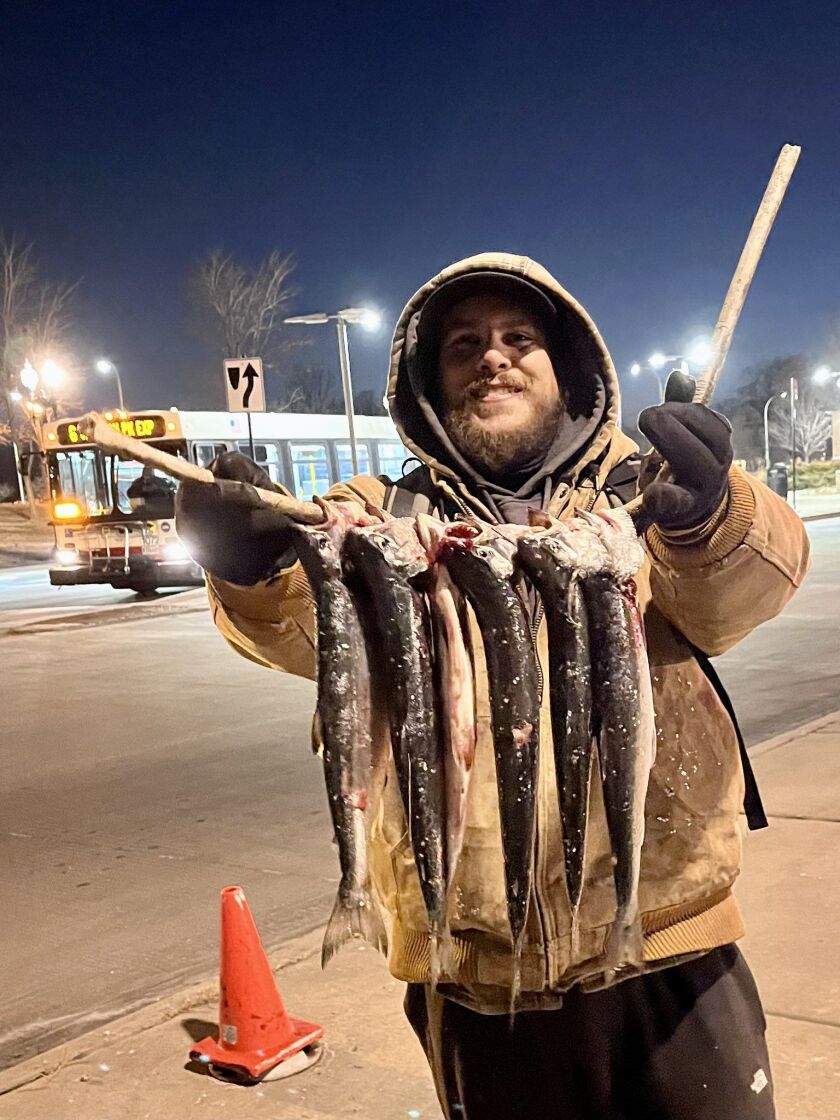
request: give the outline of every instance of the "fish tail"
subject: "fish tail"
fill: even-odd
[[[635,968],[642,964],[644,953],[643,936],[638,914],[633,919],[628,915],[619,913],[610,932],[606,948],[605,965],[608,970]]]
[[[578,960],[580,956],[580,937],[579,906],[573,904],[571,912],[570,945],[571,960],[574,962]]]
[[[358,938],[362,939],[372,945],[384,954],[387,950],[387,936],[380,912],[369,890],[365,887],[358,902],[349,902],[342,898],[341,891],[337,896],[325,933],[322,946],[321,963],[323,969],[345,942]]]
[[[447,979],[454,980],[457,973],[457,955],[451,932],[447,924],[440,936],[439,952],[440,956],[439,962],[441,975]]]
[[[524,929],[514,941],[512,960],[512,968],[509,1010],[509,1024],[512,1029],[514,1019],[521,990],[521,956],[524,938]]]

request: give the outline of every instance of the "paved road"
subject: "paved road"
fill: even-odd
[[[87,626],[77,619],[80,602],[69,602],[53,629],[45,622],[43,591],[19,584],[10,597],[8,575],[0,583],[0,652],[3,668],[3,734],[0,738],[0,867],[0,902],[4,1000],[0,1028],[0,1067],[213,972],[217,956],[217,891],[229,882],[244,885],[266,944],[273,944],[324,922],[338,881],[320,769],[309,748],[309,721],[314,702],[313,685],[270,673],[233,655],[219,638],[193,591],[147,608],[136,605],[107,614],[102,605],[125,607],[125,593],[100,592]],[[816,559],[813,574],[789,610],[719,662],[751,742],[839,707],[840,683],[836,636],[840,613],[840,520],[811,524]]]
[[[0,632],[44,619],[63,617],[98,608],[127,607],[141,604],[145,601],[134,592],[126,590],[118,591],[108,586],[101,585],[54,587],[50,585],[47,568],[43,565],[32,565],[0,570]],[[165,589],[153,597],[159,600],[181,592]]]

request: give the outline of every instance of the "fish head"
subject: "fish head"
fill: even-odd
[[[340,548],[343,533],[336,532],[334,527],[310,526],[299,524],[293,527],[293,537],[296,551],[309,581],[316,585],[329,579],[337,578],[341,575]]]
[[[386,521],[356,528],[347,535],[353,538],[353,551],[356,555],[382,564],[394,574],[406,579],[411,579],[427,570],[428,564],[426,553],[417,535],[414,518],[391,518]]]
[[[625,510],[617,508],[590,513],[584,515],[590,527],[604,546],[608,554],[607,569],[621,581],[632,579],[641,567],[644,560],[644,553],[632,519]]]
[[[592,524],[592,515],[577,511],[575,516],[564,523],[565,539],[576,554],[575,566],[584,574],[607,570],[610,566],[610,555],[598,527]]]

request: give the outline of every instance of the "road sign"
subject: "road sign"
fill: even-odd
[[[225,382],[228,412],[266,412],[262,359],[258,358],[242,358],[224,360]]]

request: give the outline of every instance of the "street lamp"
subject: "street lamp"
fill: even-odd
[[[686,376],[690,374],[690,364],[705,367],[711,358],[711,342],[704,336],[698,336],[689,343],[684,354],[667,354],[659,350],[652,353],[648,358],[646,363],[633,362],[629,368],[630,375],[637,378],[644,368],[649,369],[657,379],[660,402],[665,400],[665,384],[660,372],[669,363],[678,363],[681,370]]]
[[[369,331],[376,331],[381,323],[381,317],[375,310],[364,308],[346,308],[334,314],[320,312],[286,318],[283,323],[291,325],[320,325],[335,321],[337,330],[345,413],[348,425],[352,469],[354,475],[359,473],[355,435],[353,402],[347,325],[359,325]]]
[[[786,399],[788,395],[787,390],[769,397],[764,406],[764,433],[766,474],[769,480],[770,462],[770,452],[769,439],[768,416],[769,408],[772,402],[777,399]]]
[[[120,409],[125,412],[123,390],[118,369],[115,363],[107,359],[101,358],[96,361],[95,365],[96,371],[103,375],[113,374],[116,378]]]
[[[646,367],[644,367],[638,362],[633,362],[629,368],[630,375],[637,379],[643,369],[648,368],[656,379],[659,389],[659,398],[660,404],[664,399],[664,384],[659,371],[662,367],[667,359],[662,355],[656,353],[649,358]],[[658,361],[661,357],[662,361]]]
[[[812,376],[812,381],[819,385],[826,385],[833,377],[837,387],[840,387],[840,371],[832,370],[828,365],[822,365],[815,370]]]

